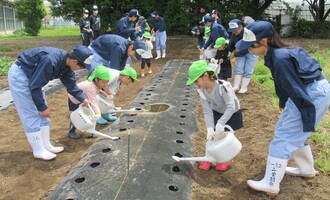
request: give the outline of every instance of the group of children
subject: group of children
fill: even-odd
[[[82,43],[83,41],[82,45],[87,46],[89,46],[91,42],[101,35],[101,21],[100,16],[98,13],[98,9],[97,5],[93,5],[92,13],[89,17],[89,11],[86,9],[83,10],[83,16],[80,18],[79,23],[80,31],[81,33]]]
[[[270,144],[264,178],[260,181],[248,180],[247,184],[252,189],[263,192],[270,196],[276,196],[280,190],[280,184],[285,174],[309,178],[314,178],[318,172],[314,169],[314,163],[311,148],[306,142],[318,125],[329,108],[330,104],[330,84],[326,79],[318,62],[305,52],[302,48],[289,46],[281,41],[272,24],[266,21],[258,21],[252,22],[243,29],[239,19],[230,20],[229,26],[232,33],[231,41],[227,45],[224,37],[217,38],[213,47],[217,49],[217,57],[211,60],[222,59],[222,67],[226,66],[227,70],[220,72],[217,77],[214,71],[205,60],[196,61],[190,66],[187,85],[195,84],[201,100],[207,129],[207,141],[213,136],[224,132],[224,125],[229,124],[235,131],[243,126],[240,106],[235,94],[238,89],[237,84],[237,69],[239,65],[236,65],[235,71],[234,88],[226,81],[227,73],[231,74],[230,59],[245,54],[244,62],[250,62],[255,63],[258,56],[264,56],[265,64],[270,70],[274,81],[276,93],[279,98],[279,106],[282,112],[276,125],[274,138]],[[243,77],[241,93],[246,92],[250,77]],[[214,169],[222,171],[227,169],[230,163],[217,163]],[[203,162],[198,166],[204,170],[209,170],[213,163]],[[297,167],[286,167],[289,159],[296,161]],[[252,76],[253,69],[245,72]],[[232,53],[228,56],[228,51]]]
[[[205,50],[213,42],[213,47],[217,49],[217,54],[211,61],[215,63],[221,63],[221,69],[219,75],[212,69],[205,60],[196,61],[189,68],[187,85],[195,85],[199,94],[204,113],[207,130],[207,141],[225,131],[225,125],[231,126],[235,131],[243,127],[243,118],[239,102],[235,92],[245,93],[249,77],[244,75],[245,71],[236,66],[235,71],[234,88],[228,81],[232,71],[230,60],[235,57],[243,57],[246,64],[252,55],[254,59],[260,56],[264,56],[265,64],[271,71],[282,112],[275,128],[275,136],[269,147],[269,154],[264,178],[260,181],[248,180],[247,184],[253,189],[264,192],[273,196],[278,195],[280,183],[285,173],[297,176],[312,178],[316,176],[311,149],[306,142],[322,119],[330,105],[330,85],[323,74],[318,62],[309,56],[303,49],[290,47],[282,42],[271,23],[264,21],[255,21],[243,28],[241,21],[237,19],[230,20],[228,31],[232,33],[229,43],[226,30],[210,16],[206,15],[203,20],[207,27],[210,27],[210,35],[208,40],[201,49]],[[98,37],[89,47],[78,45],[69,53],[61,49],[50,47],[40,47],[27,50],[20,54],[9,70],[8,79],[10,90],[27,138],[32,148],[34,157],[43,160],[51,160],[55,158],[56,154],[63,151],[64,147],[54,147],[50,142],[50,117],[51,113],[45,98],[45,94],[42,88],[52,79],[59,78],[68,91],[69,105],[69,111],[77,110],[79,104],[91,105],[96,115],[101,118],[113,119],[109,112],[101,117],[96,98],[102,89],[111,102],[121,84],[130,84],[137,80],[137,73],[133,68],[125,66],[129,57],[139,59],[142,55],[141,74],[143,78],[145,63],[149,68],[147,73],[152,73],[150,64],[152,44],[150,40],[151,34],[146,26],[142,35],[143,42],[138,39],[131,41],[120,36],[109,34]],[[90,72],[87,80],[77,84],[74,71],[85,68]],[[75,132],[75,128],[71,122],[68,137],[77,139],[81,137]],[[216,163],[215,170],[226,171],[230,164],[226,163]],[[236,74],[243,76],[242,86],[240,90],[236,87]],[[204,170],[209,170],[213,164],[209,162],[203,162],[198,166]],[[287,167],[287,162],[291,157],[296,161],[298,168]],[[132,16],[138,16],[137,10],[131,10]],[[162,23],[158,28],[158,33],[164,31]],[[252,75],[251,70],[246,70],[246,74]],[[213,15],[221,16],[214,11]],[[159,14],[153,11],[153,15]]]

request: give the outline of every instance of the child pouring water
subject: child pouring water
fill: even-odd
[[[242,114],[240,107],[239,102],[229,82],[221,80],[217,80],[217,77],[214,71],[210,68],[205,60],[200,60],[194,62],[189,69],[189,80],[187,81],[187,85],[195,84],[200,97],[201,103],[204,111],[204,115],[207,129],[207,140],[209,140],[215,135],[225,131],[224,125],[228,125],[232,127],[233,130],[237,130],[243,127]],[[225,163],[217,163],[215,169],[221,171],[226,171],[229,166],[230,166],[229,161]],[[209,170],[212,165],[212,162],[202,162],[198,167],[204,170]]]
[[[126,67],[124,70],[120,71],[114,69],[108,68],[107,69],[108,72],[110,76],[110,80],[108,81],[107,86],[103,88],[105,93],[106,94],[108,99],[113,102],[113,96],[116,95],[122,85],[127,85],[131,83],[135,83],[133,82],[139,79],[137,79],[137,74],[134,68],[130,67]],[[102,119],[106,120],[111,121],[113,120],[113,116],[109,113],[107,113],[103,115]],[[114,108],[116,107],[114,106],[113,106]]]
[[[108,82],[110,79],[110,75],[108,70],[109,69],[101,65],[95,68],[95,69],[89,77],[88,80],[79,83],[78,85],[79,89],[81,89],[85,95],[91,102],[91,106],[94,111],[96,115],[101,116],[99,107],[97,102],[97,98],[96,98],[101,88],[102,88],[106,87]],[[68,104],[69,102],[69,110],[72,111],[76,110],[79,106],[80,102],[74,97],[72,95],[68,94],[69,99]],[[70,129],[68,133],[68,137],[74,139],[78,139],[81,137],[75,131],[76,129],[72,123],[71,121],[70,124]]]
[[[226,43],[226,39],[222,37],[221,37],[216,40],[214,47],[215,49],[216,47],[217,51],[215,58],[213,58],[212,57],[211,62],[218,64],[221,64],[220,74],[219,72],[218,77],[219,79],[227,81],[228,78],[231,78],[232,70],[231,63],[229,59],[228,58],[229,51],[228,47]]]

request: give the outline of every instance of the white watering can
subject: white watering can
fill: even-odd
[[[173,159],[177,161],[203,161],[221,163],[229,161],[239,154],[242,148],[242,144],[240,142],[236,137],[233,130],[230,126],[227,125],[223,126],[231,131],[226,131],[215,136],[216,137],[212,140],[207,141],[206,146],[206,155],[203,157],[185,157],[181,158],[176,156],[172,156]]]
[[[104,96],[105,95],[98,94],[97,97],[97,101],[100,111],[102,114],[106,114],[113,110],[114,110],[113,101]]]
[[[91,106],[85,107],[80,104],[78,108],[70,114],[70,119],[72,123],[78,130],[92,134],[99,135],[108,138],[112,140],[117,140],[121,138],[117,137],[112,137],[95,130],[96,122],[98,120],[99,116],[95,115],[95,113]]]
[[[215,57],[216,55],[217,49],[206,49],[203,53],[206,59],[210,59]]]

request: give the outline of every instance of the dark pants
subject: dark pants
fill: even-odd
[[[96,40],[101,34],[100,30],[93,30],[93,40]]]
[[[149,68],[151,65],[151,59],[146,59],[142,58],[141,61],[141,69],[144,69],[145,67],[145,65],[146,63]]]
[[[83,43],[82,45],[85,46],[89,46],[91,41],[92,36],[91,35],[90,33],[81,33],[81,35]]]
[[[232,69],[230,68],[222,68],[221,67],[220,72],[218,75],[218,79],[222,80],[226,80],[227,82],[227,79],[232,77]]]
[[[239,110],[233,114],[231,118],[227,121],[226,125],[229,125],[233,130],[237,130],[243,127],[243,119],[241,109]],[[212,109],[213,113],[214,121],[214,126],[216,126],[217,122],[221,117],[223,114],[217,112],[213,110]]]

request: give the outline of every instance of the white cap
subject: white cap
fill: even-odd
[[[98,9],[97,5],[93,5],[93,10],[98,10]]]

